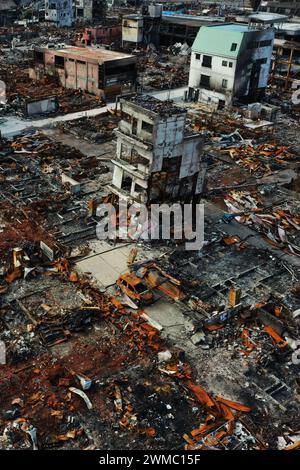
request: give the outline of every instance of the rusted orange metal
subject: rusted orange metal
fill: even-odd
[[[275,331],[271,325],[267,325],[264,327],[264,331],[269,334],[277,345],[281,348],[283,348],[287,346],[288,345],[287,341],[286,341]]]
[[[219,426],[219,423],[214,422],[213,424],[206,424],[202,426],[199,428],[192,430],[190,433],[193,438],[197,440],[197,438],[201,438],[202,436],[215,429]]]
[[[220,396],[218,396],[214,399],[219,403],[221,403],[229,407],[238,411],[246,412],[250,412],[251,410],[251,408],[243,404],[233,401],[226,399]]]
[[[17,279],[21,278],[22,276],[22,269],[20,268],[18,268],[8,274],[7,275],[5,279],[8,283],[11,283]]]
[[[288,451],[295,450],[300,448],[300,440],[284,448],[283,450]]]
[[[225,236],[227,237],[223,237],[223,240],[226,245],[231,245],[236,244],[241,242],[241,241],[240,237],[236,236]]]
[[[175,300],[180,300],[184,298],[184,295],[177,285],[174,285],[171,281],[167,280],[161,276],[158,272],[153,270],[150,270],[146,272],[145,277],[146,282],[150,285],[151,288],[156,288],[168,296]]]
[[[282,312],[283,307],[281,306],[275,306],[274,312],[276,317],[280,317]]]
[[[230,408],[226,405],[222,403],[219,403],[219,408],[221,411],[223,416],[226,421],[230,421],[235,419],[235,417],[233,413]]]
[[[250,338],[249,331],[248,329],[244,328],[241,335],[242,340],[243,344],[246,348],[251,350],[254,349],[254,343],[248,338]]]
[[[153,294],[145,284],[142,279],[138,277],[133,273],[128,272],[118,277],[117,284],[124,293],[134,301],[139,302],[145,302],[147,303],[153,301]]]
[[[187,383],[188,386],[193,392],[199,401],[204,405],[210,408],[214,408],[216,405],[214,400],[207,394],[203,388],[199,385],[194,384],[190,379]]]
[[[225,325],[217,324],[213,324],[211,325],[205,325],[205,329],[209,331],[214,331],[222,329],[226,326]]]

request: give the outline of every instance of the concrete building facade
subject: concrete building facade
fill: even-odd
[[[186,110],[176,107],[169,101],[162,101],[150,96],[141,95],[127,100],[121,98],[121,119],[117,132],[117,158],[113,160],[114,170],[111,191],[120,198],[139,203],[146,203],[178,200],[182,202],[191,200],[202,191],[203,181],[201,169],[201,162],[203,142],[202,137],[197,134],[186,135]]]
[[[123,18],[122,25],[122,43],[130,42],[128,43],[138,44],[142,43],[143,39],[144,29],[144,20],[143,16],[139,15],[128,15]]]
[[[213,25],[201,27],[192,47],[189,81],[189,99],[206,103],[216,108],[220,108],[230,105],[239,100],[251,102],[259,99],[267,85],[271,61],[274,36],[274,28],[261,29],[249,25],[228,23],[221,25]]]
[[[59,27],[68,27],[72,26],[73,22],[73,4],[72,0],[45,0],[45,20],[53,23]]]
[[[41,79],[45,76],[50,75],[58,78],[61,85],[66,88],[75,89],[79,89],[105,98],[109,98],[119,94],[135,90],[136,74],[136,57],[130,55],[97,48],[66,47],[62,49],[56,49],[36,48],[34,52],[35,62],[34,68],[30,70],[30,76],[35,79]]]
[[[93,0],[73,0],[73,4],[74,18],[77,21],[87,21],[92,20],[93,16]]]
[[[147,13],[138,15],[133,14],[124,16],[122,23],[122,40],[124,44],[135,45],[139,45],[143,44],[147,45],[151,42],[158,46],[169,46],[179,42],[186,43],[191,46],[199,30],[202,25],[224,23],[224,18],[176,14],[171,14],[162,10],[162,5],[155,4],[145,7]]]
[[[268,1],[262,1],[260,2],[259,11],[266,12],[283,14],[291,16],[291,17],[300,16],[300,0],[289,0],[285,1],[271,0],[272,1],[266,0]]]
[[[0,26],[5,26],[10,23],[17,18],[17,6],[15,1],[13,0],[2,0],[0,3]]]

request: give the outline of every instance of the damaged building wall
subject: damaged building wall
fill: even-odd
[[[300,5],[299,0],[285,1],[278,1],[270,0],[272,1],[266,0],[268,1],[260,2],[259,11],[266,12],[278,13],[282,14],[283,13],[289,15],[295,16],[299,16],[300,14]]]
[[[72,89],[79,89],[103,97],[120,94],[123,90],[127,91],[131,91],[135,88],[136,74],[136,57],[129,55],[100,49],[69,47],[57,50],[38,48],[35,49],[35,68],[30,70],[30,77],[36,79],[41,79],[47,75],[58,77],[61,86]]]
[[[198,177],[201,163],[202,147],[202,139],[198,134],[185,136],[186,116],[186,110],[175,107],[171,102],[165,102],[149,97],[137,97],[130,100],[121,100],[121,119],[117,133],[117,160],[114,160],[113,190],[119,195],[127,192],[127,197],[136,199],[140,202],[147,202],[157,200],[173,200],[181,197],[190,198],[201,192],[202,186]]]
[[[270,28],[264,30],[252,29],[248,26],[240,24],[226,24],[222,25],[213,25],[201,28],[193,45],[192,51],[189,82],[189,95],[191,99],[212,104],[215,108],[230,105],[234,100],[241,99],[255,100],[267,85],[271,60],[274,31]]]
[[[124,18],[122,24],[122,42],[136,43],[141,43],[143,39],[144,25],[144,20],[142,16],[133,15],[129,15]]]
[[[82,20],[83,21],[91,20],[93,17],[93,0],[74,0],[74,18],[78,21]]]
[[[274,33],[273,29],[265,29],[267,30],[250,32],[244,35],[241,50],[238,57],[235,83],[234,88],[234,95],[238,98],[243,97],[247,97],[254,100],[258,98],[260,93],[267,87],[271,62],[274,37]],[[242,81],[241,77],[245,77]]]
[[[13,0],[2,0],[0,3],[0,26],[5,26],[5,25],[10,23],[15,19],[17,18],[17,6],[15,1]]]
[[[73,20],[73,7],[72,0],[45,0],[45,21],[53,22],[60,27],[68,27],[72,26]]]
[[[275,39],[274,44],[271,70],[270,75],[270,83],[280,88],[285,88],[285,90],[294,89],[294,90],[298,88],[300,83],[298,70],[300,59],[300,44],[295,41],[289,41],[282,39]]]

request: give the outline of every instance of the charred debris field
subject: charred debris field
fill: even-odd
[[[300,26],[297,7],[287,13],[281,1],[280,11],[252,11],[253,4],[206,6],[198,2],[126,3],[109,5],[105,1],[2,2],[0,9],[0,450],[68,450],[105,451],[107,460],[113,451],[155,453],[178,452],[181,457],[211,451],[297,451],[300,447],[300,165],[299,82]],[[107,461],[102,463],[134,466],[134,461]],[[197,460],[182,460],[180,464],[198,464]]]

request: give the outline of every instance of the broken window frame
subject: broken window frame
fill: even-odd
[[[259,47],[268,47],[272,45],[272,40],[264,40],[259,42]]]
[[[34,54],[35,62],[39,64],[44,64],[44,52],[38,51],[34,51]]]
[[[65,57],[57,55],[54,56],[54,61],[55,67],[60,69],[64,69],[65,65]]]
[[[227,89],[228,87],[228,79],[224,79],[223,77],[222,82],[222,88]]]
[[[267,63],[268,59],[266,58],[260,58],[262,59],[258,59],[254,62],[257,64],[263,65]]]
[[[200,81],[199,86],[203,88],[210,89],[210,77],[209,75],[201,74],[200,77]]]
[[[153,124],[147,122],[142,120],[141,129],[143,131],[147,133],[152,135],[153,133]]]
[[[202,64],[201,62],[202,67],[208,68],[212,68],[212,56],[207,55],[203,55],[202,60]]]
[[[121,118],[123,120],[126,122],[131,123],[132,121],[132,116],[126,112],[122,111]]]

